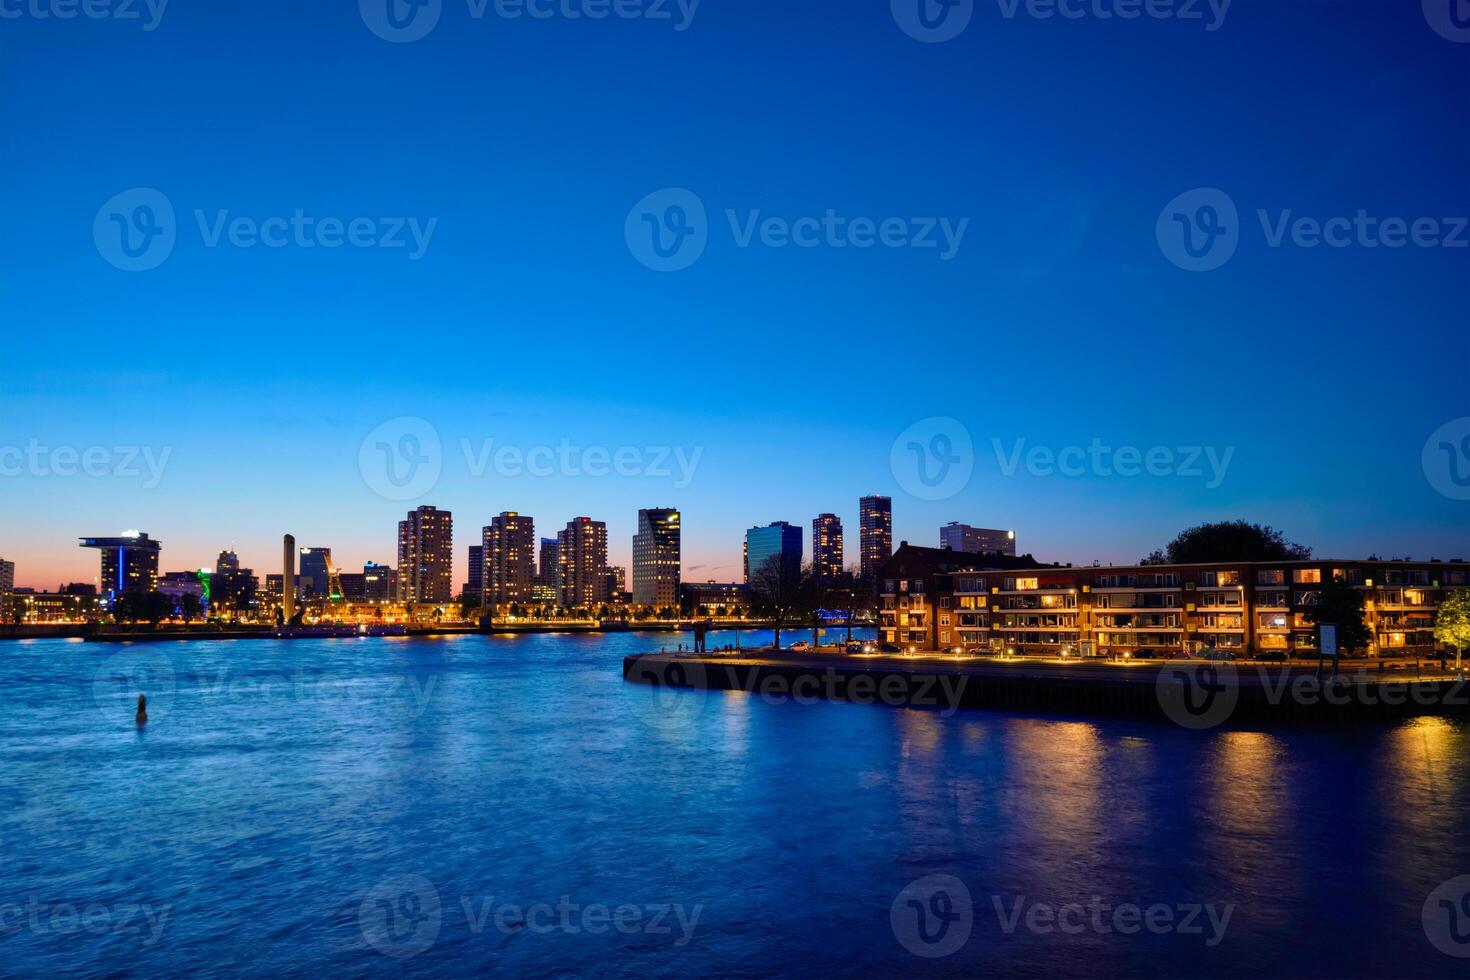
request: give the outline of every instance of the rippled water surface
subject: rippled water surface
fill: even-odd
[[[631,635],[109,645],[54,641],[0,643],[0,974],[442,974],[495,969],[514,975],[869,975],[1466,977],[1470,964],[1434,946],[1422,912],[1437,886],[1470,870],[1470,732],[1464,722],[1429,719],[1365,729],[1195,733],[1148,722],[773,702],[740,693],[661,692],[620,681],[620,657],[658,645],[659,637]],[[891,924],[895,909],[970,935],[945,957]],[[1194,907],[1198,931],[1137,927],[1114,910],[1133,906],[1179,925]],[[150,724],[137,728],[132,703],[139,682],[150,692]],[[946,875],[945,905],[911,882]],[[1047,917],[1072,902],[1085,911]]]

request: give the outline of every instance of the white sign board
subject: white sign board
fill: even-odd
[[[1322,655],[1336,657],[1338,652],[1337,629],[1336,624],[1319,624],[1320,650]]]

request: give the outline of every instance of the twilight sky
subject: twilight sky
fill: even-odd
[[[535,0],[547,18],[507,17],[520,3],[438,0],[439,20],[422,39],[395,44],[384,0],[176,0],[132,5],[142,19],[47,16],[56,0],[0,0],[0,209],[11,232],[0,237],[0,552],[30,587],[96,578],[96,557],[74,539],[138,527],[165,541],[164,570],[206,566],[228,545],[261,574],[277,567],[280,533],[335,550],[339,565],[394,561],[395,521],[420,502],[455,512],[458,582],[480,526],[502,509],[532,514],[542,535],[583,514],[608,521],[612,562],[626,565],[640,505],[683,509],[685,578],[737,580],[744,527],[836,511],[855,559],[857,497],[892,494],[897,538],[931,545],[947,520],[1016,529],[1022,549],[1055,561],[1133,561],[1192,522],[1240,517],[1272,524],[1326,556],[1470,557],[1470,505],[1447,475],[1469,415],[1470,42],[1407,0],[1254,0],[1192,5],[1204,19],[1107,17],[1115,0],[1068,4],[1081,17],[1039,17],[1007,0],[975,0],[970,24],[952,40],[923,44],[906,0],[712,0],[659,3],[672,19],[584,16],[599,0]],[[429,488],[410,501],[385,476],[388,461]],[[1236,251],[1189,255],[1219,225]],[[1311,226],[1359,217],[1325,245]],[[671,272],[655,244],[702,243],[676,253]],[[1395,248],[1391,218],[1422,233]]]

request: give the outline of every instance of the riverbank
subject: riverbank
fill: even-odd
[[[395,624],[326,625],[285,628],[273,626],[166,625],[155,628],[146,625],[112,626],[93,624],[70,624],[62,626],[5,627],[0,639],[76,638],[99,643],[136,642],[176,642],[222,640],[280,640],[344,638],[425,637],[471,635],[595,634],[622,633],[682,633],[681,624],[669,622],[645,623],[567,623],[517,622],[486,625],[467,624],[415,625]],[[714,630],[737,631],[767,628],[767,624],[751,622],[736,624],[716,624]]]
[[[937,709],[949,713],[959,709],[995,709],[1165,718],[1189,728],[1209,728],[1235,721],[1361,721],[1429,715],[1470,715],[1470,686],[1460,674],[1416,667],[1391,671],[1361,666],[1319,679],[1313,666],[1187,662],[1090,662],[882,655],[794,654],[787,651],[741,652],[697,656],[664,653],[625,657],[623,668],[624,681],[678,689],[740,691],[758,696],[799,701],[817,699]]]

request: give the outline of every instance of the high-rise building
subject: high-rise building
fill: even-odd
[[[638,518],[638,532],[633,539],[633,579],[632,600],[634,604],[659,608],[675,608],[678,601],[681,567],[681,515],[677,509],[641,509]]]
[[[0,596],[14,592],[15,563],[0,558]]]
[[[629,595],[626,589],[627,577],[627,569],[622,566],[611,566],[606,569],[605,575],[606,581],[606,597],[608,601],[619,602],[626,602]]]
[[[466,603],[477,606],[483,602],[484,592],[485,564],[485,548],[483,544],[468,546],[468,580],[463,589],[463,598]]]
[[[453,521],[451,512],[425,505],[411,512],[399,524],[398,559],[398,597],[401,602],[445,603],[453,601],[452,570]]]
[[[532,602],[537,573],[536,564],[534,523],[532,517],[513,512],[502,512],[482,531],[484,563],[484,600],[486,605]]]
[[[217,557],[215,572],[221,574],[241,571],[239,556],[232,550],[222,550]]]
[[[746,548],[747,582],[758,580],[764,565],[773,558],[781,563],[783,574],[794,578],[800,575],[803,552],[801,528],[784,521],[778,521],[764,527],[750,528],[746,534]]]
[[[302,548],[300,552],[299,569],[298,573],[303,598],[319,598],[328,596],[330,586],[331,548]]]
[[[825,513],[814,518],[812,526],[813,575],[820,581],[832,581],[842,573],[844,565],[843,540],[843,528],[840,520],[835,514]]]
[[[394,568],[367,561],[363,569],[363,583],[364,601],[371,603],[386,603],[394,601],[397,594],[397,577]]]
[[[865,578],[876,575],[877,568],[890,559],[893,553],[892,522],[892,505],[891,498],[875,495],[860,498],[860,571]]]
[[[100,588],[109,605],[120,595],[130,592],[152,592],[157,590],[159,561],[162,543],[151,539],[146,533],[130,531],[118,537],[96,537],[80,539],[80,547],[99,549],[101,553]]]
[[[558,589],[559,583],[558,542],[556,538],[540,538],[539,565],[537,580],[538,585],[548,587],[554,591]]]
[[[999,554],[1012,556],[1016,554],[1015,531],[979,528],[956,522],[952,522],[940,528],[940,547],[955,551],[979,554]]]
[[[559,602],[569,607],[587,606],[608,600],[606,524],[586,517],[580,517],[568,522],[564,530],[558,533]]]

